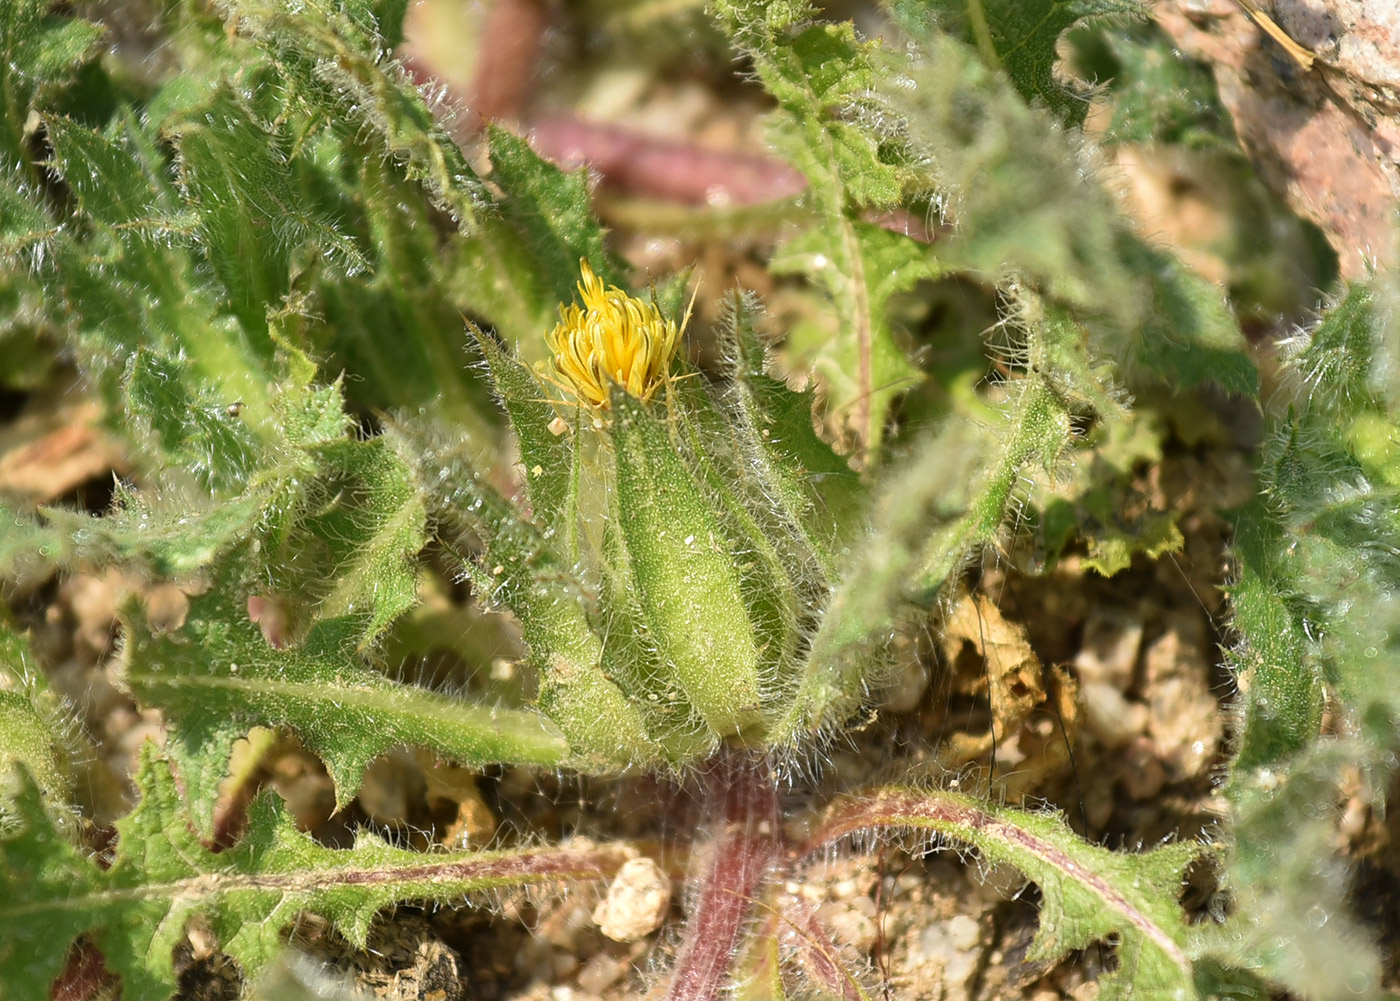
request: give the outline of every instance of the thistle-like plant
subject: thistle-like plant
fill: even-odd
[[[96,865],[68,789],[85,740],[17,630],[0,625],[0,759],[6,768],[0,847],[0,997],[40,997],[95,949],[130,998],[161,998],[176,990],[171,952],[198,921],[252,978],[270,963],[299,914],[321,914],[358,946],[384,907],[610,879],[638,846],[535,842],[483,851],[416,853],[364,832],[345,850],[315,843],[267,792],[241,812],[257,763],[229,774],[233,744],[275,728],[321,758],[344,808],[375,758],[405,743],[472,767],[513,765],[624,780],[645,773],[699,784],[715,818],[694,840],[687,919],[668,975],[671,998],[868,996],[868,973],[840,956],[815,912],[783,888],[836,848],[899,836],[916,852],[950,844],[1018,870],[1040,888],[1041,926],[1030,955],[1046,962],[1106,941],[1116,956],[1101,992],[1177,1000],[1285,986],[1312,997],[1331,996],[1323,975],[1271,942],[1276,901],[1297,899],[1268,869],[1285,844],[1269,826],[1326,797],[1350,748],[1318,737],[1325,690],[1354,709],[1352,738],[1377,789],[1393,756],[1393,710],[1361,666],[1387,657],[1395,413],[1383,316],[1358,289],[1299,351],[1307,404],[1274,424],[1261,501],[1242,513],[1237,606],[1242,714],[1221,842],[1116,853],[1082,839],[1056,814],[1018,809],[913,776],[836,798],[793,825],[785,792],[814,778],[910,661],[908,632],[936,622],[969,566],[1007,551],[1011,522],[1052,562],[1074,545],[1106,576],[1181,543],[1174,511],[1128,516],[1121,501],[1135,465],[1161,453],[1161,426],[1131,402],[1212,382],[1230,393],[1257,393],[1251,357],[1219,290],[1143,240],[1094,180],[1095,152],[1075,130],[1083,106],[1051,74],[1060,34],[1086,14],[1138,14],[1135,3],[891,3],[889,42],[871,42],[797,4],[718,3],[718,22],[773,100],[772,143],[806,176],[807,193],[777,210],[785,225],[769,270],[805,279],[807,318],[787,332],[786,358],[808,357],[828,420],[782,377],[752,293],[723,292],[714,364],[698,367],[683,348],[691,310],[679,280],[636,294],[591,212],[583,175],[559,172],[508,131],[487,131],[488,177],[479,176],[391,56],[404,13],[392,4],[240,1],[161,13],[180,72],[146,83],[127,61],[93,61],[101,29],[29,1],[12,5],[0,32],[0,241],[6,302],[6,384],[40,386],[58,377],[41,344],[76,370],[130,456],[128,477],[100,517],[57,507],[4,510],[0,557],[8,595],[32,593],[51,574],[112,566],[182,587],[188,607],[164,621],[135,596],[120,607],[120,683],[137,708],[159,711],[165,746],[145,745],[110,867]],[[526,662],[496,673],[473,625],[446,639],[470,676],[456,695],[399,679],[385,651],[425,652],[422,596],[447,577],[520,625]],[[924,360],[897,336],[898,295],[939,277],[984,283],[999,315],[950,362]],[[1185,869],[1205,856],[1244,910],[1190,924],[1178,900]],[[940,212],[946,225],[931,242],[887,226],[891,213]],[[1343,590],[1364,579],[1372,611],[1357,629]],[[1309,871],[1338,912],[1340,875],[1326,865]],[[995,741],[1008,685],[988,679]],[[1312,865],[1326,833],[1308,824],[1298,842]],[[1348,926],[1336,955],[1366,955]],[[1295,559],[1283,531],[1301,532],[1306,559]]]

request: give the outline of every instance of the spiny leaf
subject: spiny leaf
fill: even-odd
[[[364,269],[348,257],[342,266],[331,267],[310,259],[305,266],[319,268],[314,300],[324,311],[324,323],[297,323],[307,337],[355,376],[346,386],[355,409],[379,411],[402,407],[430,407],[450,421],[472,431],[472,439],[484,447],[496,445],[495,417],[484,385],[470,370],[470,339],[463,324],[461,294],[456,287],[467,240],[457,231],[444,231],[435,212],[416,185],[392,164],[375,156],[371,145],[355,140],[326,135],[316,169],[308,171],[308,182],[327,203],[324,211],[352,219],[365,250]],[[341,177],[339,162],[355,163],[353,175]]]
[[[360,513],[359,528],[369,527],[398,510],[375,479],[391,474],[374,466],[376,446],[351,448],[339,457],[329,446],[344,439],[348,427],[338,387],[309,387],[290,379],[283,385],[263,388],[272,395],[266,404],[228,404],[206,391],[202,399],[191,400],[188,387],[200,383],[187,362],[142,351],[133,360],[126,386],[131,416],[149,422],[150,442],[178,468],[154,473],[146,492],[117,488],[111,511],[100,517],[59,509],[41,511],[42,524],[32,523],[13,535],[12,553],[0,556],[0,565],[40,559],[52,566],[137,567],[159,579],[189,578],[256,537],[264,561],[288,555],[283,548],[312,498],[359,476],[350,495],[359,502],[335,507],[359,510],[365,499],[387,503],[384,509]],[[375,541],[348,530],[334,540],[334,550],[349,566],[375,551]],[[393,614],[405,607],[401,585],[384,591],[384,597],[397,596]],[[323,565],[315,570],[312,594],[324,591],[326,578]],[[403,538],[405,552],[421,546],[421,513],[417,514],[418,540]],[[412,516],[411,497],[401,504]],[[193,485],[183,476],[193,472]]]
[[[297,531],[317,540],[314,546],[296,539],[294,559],[315,558],[315,573],[329,577],[332,585],[320,592],[317,613],[322,619],[362,617],[361,650],[374,642],[394,619],[416,602],[415,556],[425,543],[425,507],[406,466],[381,438],[363,442],[343,438],[316,448],[315,455],[326,479],[317,489],[330,499],[297,526]],[[317,593],[309,587],[302,592]]]
[[[28,163],[30,158],[25,147],[25,132],[36,95],[61,83],[73,73],[78,63],[91,54],[104,29],[100,26],[83,20],[49,15],[51,4],[44,0],[9,0],[0,19],[0,162],[8,166]]]
[[[1116,940],[1118,968],[1099,977],[1099,997],[1106,999],[1185,1001],[1201,996],[1192,962],[1200,946],[1177,899],[1187,865],[1204,853],[1203,846],[1181,842],[1140,854],[1115,852],[1081,840],[1059,816],[997,807],[971,797],[950,792],[891,788],[872,791],[835,805],[810,842],[814,851],[850,835],[900,829],[931,832],[976,849],[987,862],[1011,864],[1042,890],[1040,925],[1027,959],[1054,963],[1070,952],[1107,940]]]
[[[866,492],[850,465],[816,434],[813,422],[814,391],[796,392],[766,373],[766,352],[755,329],[756,302],[736,293],[729,301],[722,343],[732,382],[731,397],[740,433],[739,445],[764,494],[776,500],[785,519],[800,532],[803,542],[821,560],[821,569],[830,581],[836,579],[838,554],[862,524]]]
[[[74,833],[74,816],[70,809],[71,778],[69,772],[69,726],[63,722],[56,698],[47,688],[24,638],[0,620],[0,833],[6,832],[13,822],[5,801],[16,791],[9,781],[18,775],[15,766],[22,765],[41,796],[45,813],[66,837]]]
[[[533,364],[544,360],[543,333],[557,321],[559,304],[573,299],[580,258],[587,258],[597,275],[606,283],[625,287],[621,268],[603,242],[603,232],[592,211],[585,170],[566,172],[538,156],[525,141],[494,125],[486,131],[492,167],[490,181],[501,192],[494,204],[495,211],[482,217],[479,229],[463,244],[461,255],[454,263],[452,282],[461,296],[462,307],[490,324],[500,338],[524,361]]]
[[[472,893],[607,878],[627,859],[620,848],[539,848],[505,852],[424,854],[395,848],[364,831],[350,850],[326,849],[298,830],[275,796],[266,793],[251,806],[247,832],[239,844],[217,855],[202,844],[191,825],[169,765],[150,742],[144,746],[136,782],[142,798],[131,814],[117,823],[119,849],[110,869],[102,870],[59,836],[44,814],[39,791],[26,773],[14,806],[20,829],[0,842],[0,968],[5,969],[7,997],[45,998],[75,939],[91,933],[109,969],[121,976],[124,997],[152,1001],[172,996],[177,986],[171,955],[193,917],[202,916],[225,951],[241,964],[245,975],[254,976],[284,947],[283,929],[305,911],[327,917],[355,946],[363,949],[371,921],[381,908],[406,899],[453,903]]]
[[[773,263],[776,270],[806,273],[830,300],[836,321],[828,352],[819,366],[833,382],[831,404],[851,426],[858,448],[878,447],[891,402],[921,377],[895,341],[884,309],[890,295],[938,272],[938,267],[919,243],[856,221],[852,216],[863,208],[887,208],[902,199],[906,177],[893,150],[902,144],[888,116],[863,115],[876,79],[877,44],[858,41],[852,24],[794,24],[800,14],[785,7],[746,2],[718,4],[722,19],[750,57],[767,90],[780,102],[771,133],[776,145],[808,179],[807,200],[817,211],[819,221],[781,248]]]
[[[348,138],[363,130],[374,139],[369,155],[386,156],[399,164],[411,180],[421,184],[434,203],[453,218],[464,233],[472,231],[488,198],[480,181],[405,72],[380,47],[377,24],[366,23],[365,9],[357,21],[354,9],[320,0],[291,4],[268,0],[233,0],[226,6],[241,28],[249,32],[299,84],[298,95],[312,113],[327,116]]]
[[[957,230],[933,243],[932,252],[945,270],[970,273],[990,283],[1026,286],[1065,309],[1089,332],[1096,355],[1121,359],[1122,380],[1161,380],[1176,388],[1211,379],[1230,391],[1253,394],[1257,379],[1242,336],[1221,291],[1164,253],[1145,244],[1094,178],[1089,152],[1040,110],[1029,107],[959,41],[937,33],[919,45],[909,63],[876,83],[879,96],[890,112],[908,123],[902,137],[910,149],[908,170],[921,176],[923,190],[937,194]]]
[[[1336,822],[1316,805],[1335,800],[1344,774],[1361,765],[1379,790],[1391,786],[1400,716],[1400,610],[1392,596],[1400,590],[1400,489],[1357,443],[1358,434],[1393,443],[1400,435],[1400,413],[1391,394],[1394,320],[1373,308],[1373,288],[1359,284],[1295,350],[1288,387],[1297,397],[1274,412],[1260,470],[1264,496],[1238,514],[1238,579],[1231,593],[1242,644],[1231,656],[1240,679],[1241,747],[1226,788],[1239,834],[1227,872],[1250,919],[1221,952],[1236,963],[1248,952],[1262,961],[1259,972],[1300,995],[1328,999],[1378,993],[1378,959],[1349,915],[1345,867],[1333,854]],[[1343,747],[1320,740],[1321,717],[1330,700],[1355,737]]]
[[[1149,8],[1138,0],[895,0],[894,11],[907,27],[932,19],[940,28],[971,44],[986,65],[1005,71],[1024,100],[1046,105],[1064,125],[1081,125],[1089,105],[1086,96],[1070,92],[1054,75],[1059,37],[1070,27],[1085,18],[1124,17],[1147,18]]]
[[[358,650],[364,636],[364,615],[318,620],[302,640],[278,650],[249,617],[248,597],[231,567],[225,567],[206,594],[192,598],[184,625],[170,633],[153,633],[137,605],[128,602],[121,613],[127,634],[124,681],[141,702],[161,708],[173,727],[169,750],[180,770],[202,829],[208,831],[218,785],[226,773],[232,742],[254,726],[287,726],[324,760],[335,783],[338,807],[350,802],[358,788],[365,766],[375,757],[399,745],[424,746],[469,765],[508,762],[553,765],[564,759],[568,745],[547,721],[534,713],[480,706],[393,682],[366,667]]]
[[[123,136],[109,137],[59,116],[45,115],[43,121],[53,152],[52,166],[68,184],[82,213],[95,221],[114,227],[124,226],[155,215],[163,210],[161,193],[142,168],[139,160],[127,147]]]
[[[1017,485],[1033,461],[1052,467],[1070,442],[1069,413],[1038,379],[1029,379],[1013,387],[1002,426],[981,428],[970,421],[951,421],[924,439],[915,455],[880,490],[870,516],[874,527],[870,537],[854,548],[812,641],[805,674],[789,710],[776,730],[778,743],[787,748],[800,748],[816,732],[845,718],[866,686],[878,680],[878,649],[912,608],[929,608],[940,590],[977,548],[991,542],[999,531]]]
[[[202,106],[190,109],[189,117],[166,124],[167,132],[176,147],[180,184],[190,204],[198,206],[201,244],[227,293],[234,311],[245,327],[254,328],[265,322],[266,310],[278,304],[289,288],[290,242],[283,222],[291,213],[295,193],[287,160],[289,138],[284,131],[266,128],[228,86],[219,88]]]

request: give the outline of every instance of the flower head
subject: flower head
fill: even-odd
[[[671,362],[679,347],[680,333],[675,322],[662,316],[654,302],[643,301],[614,286],[605,286],[585,259],[580,261],[581,280],[577,285],[582,302],[559,306],[560,321],[545,337],[553,356],[554,365],[569,390],[585,405],[597,409],[609,409],[611,386],[616,384],[633,397],[647,401],[667,379]]]

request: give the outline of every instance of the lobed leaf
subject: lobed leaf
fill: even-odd
[[[25,773],[14,807],[19,830],[0,840],[0,966],[7,971],[6,989],[18,997],[46,997],[71,945],[82,935],[92,935],[110,970],[121,977],[124,997],[152,1001],[174,995],[177,984],[171,956],[193,917],[203,917],[225,951],[253,978],[284,948],[283,929],[306,911],[326,917],[357,947],[363,949],[371,921],[380,909],[406,899],[454,904],[470,894],[607,878],[628,858],[623,848],[536,848],[502,852],[425,854],[392,847],[371,833],[360,832],[352,849],[328,849],[299,831],[274,795],[264,793],[251,807],[247,832],[236,846],[218,854],[205,847],[190,826],[169,764],[150,743],[144,745],[136,781],[141,798],[134,811],[117,823],[118,847],[113,865],[104,871],[60,837],[44,814],[39,790]]]
[[[1379,803],[1392,780],[1400,715],[1400,615],[1393,599],[1400,582],[1400,489],[1366,441],[1394,442],[1400,433],[1400,415],[1392,392],[1393,318],[1379,308],[1374,288],[1358,284],[1295,349],[1286,388],[1296,395],[1273,413],[1261,464],[1262,497],[1238,514],[1237,578],[1231,593],[1241,643],[1230,657],[1240,682],[1241,748],[1226,787],[1238,836],[1230,856],[1229,877],[1250,916],[1236,941],[1221,949],[1234,963],[1253,949],[1263,975],[1301,995],[1322,998],[1377,994],[1379,958],[1350,914],[1347,869],[1332,847],[1337,820],[1318,804],[1336,801],[1343,778],[1359,765],[1370,778]],[[1324,708],[1344,720],[1352,741],[1324,740],[1320,731]]]
[[[848,836],[896,830],[927,832],[975,849],[988,864],[1009,863],[1041,889],[1040,925],[1026,959],[1051,963],[1097,942],[1114,941],[1118,967],[1098,977],[1099,997],[1187,1001],[1207,994],[1192,961],[1201,949],[1200,939],[1188,924],[1178,899],[1185,869],[1206,851],[1200,844],[1176,843],[1139,854],[1114,852],[1081,839],[1056,815],[994,806],[973,797],[945,791],[926,792],[892,786],[835,804],[811,839],[809,851],[816,851]]]
[[[809,181],[806,202],[816,211],[817,222],[782,245],[771,264],[778,273],[804,273],[827,296],[833,310],[834,329],[817,365],[830,382],[830,404],[850,427],[858,448],[878,447],[892,402],[922,377],[896,342],[886,311],[889,296],[941,271],[920,243],[856,220],[859,210],[887,208],[901,201],[907,179],[902,156],[893,151],[903,143],[886,115],[862,114],[885,66],[877,43],[858,42],[853,24],[802,23],[807,9],[748,2],[724,2],[716,8],[731,33],[753,62],[760,79],[779,104],[771,132],[775,145]]]
[[[451,542],[469,530],[481,540],[484,550],[479,560],[463,556],[463,570],[488,605],[510,609],[519,619],[541,678],[539,708],[566,734],[575,764],[600,771],[653,762],[661,755],[637,703],[627,697],[617,683],[620,673],[593,627],[581,584],[544,535],[483,479],[466,454],[460,438],[425,423],[399,421],[391,426],[390,439],[403,457],[412,464],[438,529]]]
[[[374,139],[368,155],[386,157],[398,164],[409,179],[420,184],[435,205],[451,216],[463,232],[472,232],[488,199],[482,183],[402,68],[382,49],[385,25],[369,7],[346,6],[315,0],[293,4],[270,0],[232,0],[226,6],[232,19],[298,83],[297,96],[313,114],[329,118],[344,135],[352,136],[362,129]],[[400,30],[388,10],[390,32]]]
[[[925,30],[930,19],[942,30],[972,46],[986,65],[1005,72],[1019,93],[1028,103],[1045,105],[1064,125],[1077,126],[1082,123],[1088,108],[1087,95],[1072,92],[1055,75],[1060,37],[1067,29],[1086,19],[1121,18],[1147,18],[1150,9],[1138,0],[897,0],[891,5],[896,16],[908,26],[917,25]]]
[[[1034,461],[1052,467],[1070,443],[1069,413],[1037,378],[1014,384],[1001,426],[979,427],[969,421],[950,421],[922,441],[917,451],[878,493],[871,516],[874,527],[869,537],[853,550],[813,637],[804,675],[791,706],[775,731],[778,744],[791,750],[802,746],[811,736],[848,715],[865,687],[879,680],[878,650],[912,609],[931,607],[942,587],[961,569],[974,550],[995,540],[1026,467]]]
[[[878,97],[889,114],[907,122],[902,138],[909,148],[909,168],[921,189],[936,194],[956,229],[933,243],[932,254],[944,272],[969,273],[991,284],[1028,288],[1069,315],[1089,333],[1096,356],[1119,359],[1120,378],[1129,385],[1139,380],[1163,381],[1175,388],[1210,379],[1232,392],[1254,393],[1257,379],[1245,342],[1220,289],[1142,241],[1095,178],[1091,151],[1039,109],[1031,108],[964,45],[947,35],[914,35],[915,57],[877,82]]]
[[[365,615],[321,619],[297,642],[278,649],[249,617],[248,598],[233,567],[224,566],[207,593],[192,598],[184,625],[168,633],[153,633],[138,605],[129,602],[121,612],[127,637],[122,678],[139,701],[160,708],[172,726],[168,750],[180,771],[202,830],[209,830],[218,786],[226,773],[232,743],[254,726],[287,726],[314,752],[322,757],[335,784],[338,808],[351,801],[365,768],[373,758],[399,745],[423,746],[468,765],[508,762],[553,765],[564,759],[568,748],[562,736],[538,713],[481,706],[393,682],[366,667],[359,650],[365,634]]]

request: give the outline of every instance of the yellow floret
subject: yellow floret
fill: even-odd
[[[564,383],[583,404],[598,409],[609,409],[611,386],[616,384],[633,397],[646,401],[666,382],[672,361],[679,347],[680,333],[674,321],[663,318],[656,304],[636,298],[616,286],[605,286],[585,259],[580,261],[581,280],[577,286],[583,304],[560,305],[560,322],[545,336],[557,370]]]

